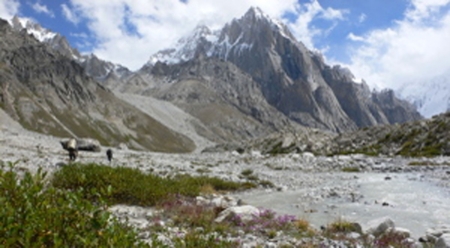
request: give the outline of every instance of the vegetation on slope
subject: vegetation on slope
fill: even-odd
[[[445,113],[434,117],[430,119],[407,123],[400,125],[366,128],[351,134],[341,135],[335,139],[335,144],[334,153],[342,154],[353,153],[361,153],[369,155],[377,155],[381,154],[388,155],[398,155],[412,157],[427,157],[445,155],[450,155],[450,137],[447,135],[450,130],[450,113]]]
[[[0,247],[139,247],[145,245],[139,242],[134,231],[116,221],[106,209],[101,197],[94,204],[84,198],[85,190],[81,189],[70,191],[60,189],[46,185],[46,173],[40,171],[34,175],[28,172],[21,177],[11,169],[7,170],[3,164],[0,173],[0,229]]]
[[[263,240],[273,239],[281,235],[292,236],[292,240],[301,239],[303,247],[315,247],[325,238],[342,242],[349,246],[363,243],[371,247],[385,247],[389,245],[396,247],[405,247],[405,238],[395,233],[388,234],[369,241],[364,234],[360,240],[346,237],[349,232],[361,232],[360,225],[342,220],[331,223],[324,232],[319,232],[311,228],[307,221],[288,215],[279,215],[269,210],[260,210],[260,214],[245,220],[239,215],[231,215],[220,222],[215,221],[224,208],[211,204],[199,204],[194,197],[204,190],[224,191],[245,189],[254,185],[243,183],[226,182],[216,178],[180,176],[173,178],[161,178],[143,173],[135,169],[118,167],[114,168],[94,164],[65,166],[48,180],[45,173],[40,170],[34,175],[28,172],[17,174],[13,169],[13,164],[8,169],[2,162],[0,173],[0,235],[0,246],[5,247],[165,247],[205,247],[213,248],[238,247],[243,245],[243,237],[249,235],[264,237]],[[126,226],[123,219],[118,220],[107,210],[109,205],[114,203],[152,205],[159,209],[146,219],[150,223],[145,230],[134,229]],[[254,173],[250,170],[244,170],[241,174],[248,177]],[[142,232],[150,233],[149,237],[143,238]],[[167,239],[161,240],[158,235],[163,235]],[[169,230],[179,230],[174,233]]]
[[[83,188],[87,199],[96,201],[100,197],[106,200],[111,204],[125,204],[147,206],[152,206],[172,196],[177,195],[192,197],[198,196],[203,189],[211,188],[215,191],[233,191],[255,187],[257,186],[251,183],[241,183],[225,181],[218,178],[202,176],[203,177],[194,177],[187,175],[180,175],[173,178],[164,178],[150,174],[145,174],[137,169],[122,167],[118,167],[114,168],[95,164],[72,164],[74,165],[64,167],[53,175],[52,185],[58,188],[69,190],[78,190]],[[107,195],[105,189],[109,189]]]

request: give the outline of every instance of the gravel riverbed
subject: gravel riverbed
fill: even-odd
[[[141,152],[114,148],[114,158],[110,166],[127,166],[163,176],[185,173],[193,175],[203,175],[214,176],[233,181],[242,181],[253,180],[270,182],[274,187],[260,187],[254,190],[234,194],[229,196],[247,204],[273,210],[280,213],[293,215],[307,220],[317,228],[342,218],[360,223],[364,229],[369,220],[387,216],[392,219],[396,225],[408,229],[416,240],[434,228],[450,224],[450,176],[449,157],[439,157],[423,159],[395,157],[369,157],[362,155],[353,155],[326,157],[317,157],[309,153],[274,156],[264,156],[256,151],[250,154],[224,153],[163,154],[159,153]],[[51,172],[68,163],[68,156],[59,143],[59,138],[38,134],[5,124],[0,127],[0,159],[6,162],[15,162],[15,170],[21,171],[28,170],[35,171],[39,167]],[[99,153],[80,152],[78,162],[86,163],[90,162],[108,164],[105,153],[106,147]],[[343,172],[343,170],[352,170],[357,172]],[[420,166],[410,164],[425,164]]]

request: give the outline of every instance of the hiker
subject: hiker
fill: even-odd
[[[69,152],[69,160],[71,161],[75,161],[77,157],[78,153],[77,140],[72,138],[72,139],[69,140],[67,144],[67,149]]]
[[[111,149],[108,149],[106,152],[107,158],[110,163],[113,157],[113,153]]]

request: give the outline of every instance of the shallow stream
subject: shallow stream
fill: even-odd
[[[437,186],[423,178],[420,173],[391,174],[393,175],[371,173],[355,173],[353,178],[347,181],[330,179],[325,185],[320,185],[321,188],[327,188],[344,184],[353,184],[352,192],[341,192],[328,194],[324,197],[311,197],[315,200],[306,199],[312,194],[304,191],[320,192],[320,189],[308,189],[288,190],[279,192],[256,191],[238,195],[248,204],[273,210],[281,214],[290,214],[307,220],[317,228],[342,218],[346,220],[360,223],[364,227],[371,220],[388,216],[395,222],[396,226],[409,229],[413,237],[417,238],[424,235],[428,228],[436,227],[442,224],[450,224],[450,193],[449,189]]]

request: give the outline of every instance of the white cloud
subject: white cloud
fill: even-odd
[[[275,18],[281,18],[287,12],[300,15],[296,22],[290,25],[294,30],[294,34],[312,48],[313,46],[312,37],[321,34],[321,31],[309,25],[314,17],[330,19],[342,19],[344,12],[328,9],[323,9],[318,2],[314,0],[309,4],[304,4],[300,6],[297,0],[218,0],[214,1],[206,0],[190,0],[185,3],[178,0],[150,1],[146,0],[118,0],[100,1],[70,0],[69,6],[64,7],[68,10],[72,9],[71,13],[87,21],[87,25],[96,40],[96,45],[92,52],[104,59],[123,64],[131,69],[137,69],[147,62],[149,56],[161,49],[166,48],[182,36],[188,33],[200,22],[205,23],[211,28],[220,28],[227,22],[242,15],[252,6],[257,6],[269,15]]]
[[[81,21],[80,20],[78,16],[65,4],[61,4],[61,8],[64,16],[68,21],[76,25],[77,24]]]
[[[347,39],[354,41],[364,41],[364,38],[360,36],[358,36],[354,34],[351,32],[347,37]]]
[[[420,22],[424,20],[422,19],[433,17],[432,15],[436,13],[441,7],[446,5],[450,3],[450,0],[411,0],[411,7],[407,10],[406,15],[407,18],[411,21],[416,22]]]
[[[325,35],[337,26],[335,21],[344,19],[345,14],[349,12],[346,10],[337,10],[329,8],[324,9],[317,0],[313,0],[309,3],[299,4],[295,4],[296,8],[297,20],[292,23],[288,23],[289,28],[291,29],[296,37],[310,49],[315,49],[314,42],[314,38],[320,36]],[[327,29],[321,29],[311,26],[311,22],[316,18],[322,18],[328,20],[335,22]]]
[[[1,0],[0,3],[0,18],[2,18],[8,20],[8,21],[11,20],[14,15],[17,14],[20,6],[20,4],[18,0]]]
[[[38,2],[29,5],[33,8],[33,10],[37,12],[37,13],[41,13],[49,15],[50,17],[54,17],[55,16],[53,12],[50,10],[49,10],[47,6],[39,3],[40,2]]]
[[[361,23],[365,22],[366,18],[367,20],[367,15],[363,13],[359,16],[358,20],[360,24]]]
[[[405,11],[404,19],[396,22],[389,28],[370,31],[360,37],[351,35],[347,38],[360,41],[352,50],[351,61],[348,65],[356,77],[362,77],[372,86],[378,88],[389,88],[398,89],[407,84],[427,82],[431,78],[450,72],[450,48],[448,44],[450,37],[450,23],[449,0],[411,0],[411,6]]]

